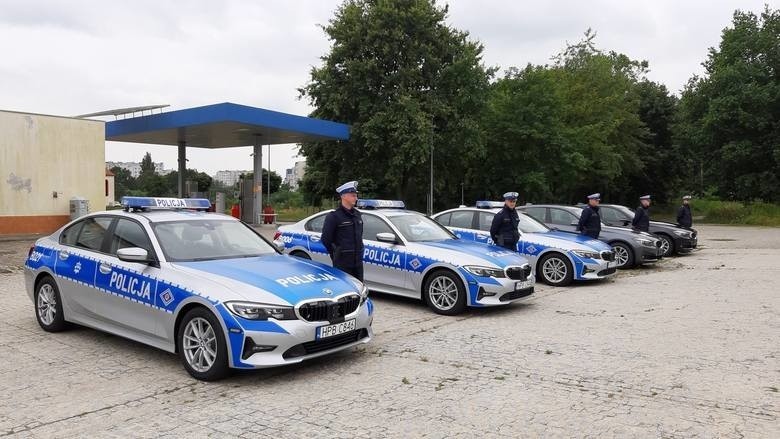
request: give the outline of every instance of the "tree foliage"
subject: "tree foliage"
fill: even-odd
[[[421,208],[426,204],[431,151],[433,147],[437,176],[436,181],[437,205],[447,206],[460,198],[458,191],[446,190],[457,186],[474,172],[470,165],[483,149],[482,132],[478,122],[485,103],[491,70],[481,64],[482,45],[468,39],[468,34],[446,25],[447,7],[439,7],[434,0],[347,0],[323,29],[332,43],[331,51],[322,58],[323,64],[311,70],[311,81],[299,91],[316,107],[311,116],[348,123],[352,126],[351,139],[345,142],[304,143],[300,151],[307,157],[307,171],[302,186],[313,198],[333,197],[335,188],[342,182],[354,179],[359,180],[362,194],[403,199],[412,207]]]
[[[705,75],[691,79],[682,94],[680,105],[680,121],[676,134],[677,141],[695,156],[687,177],[689,187],[695,187],[703,192],[711,190],[727,199],[780,201],[780,69],[780,11],[767,8],[760,15],[739,11],[734,12],[732,26],[724,29],[719,47],[710,49],[708,57],[704,63]]]

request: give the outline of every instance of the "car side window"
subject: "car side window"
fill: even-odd
[[[447,213],[439,216],[435,219],[436,221],[445,226],[449,226],[450,224],[451,213]]]
[[[471,229],[473,222],[474,212],[470,211],[456,211],[458,212],[453,212],[449,224],[450,227],[455,227],[460,228]]]
[[[611,223],[616,224],[622,222],[623,220],[619,214],[615,209],[601,207],[599,213],[603,221],[607,223]]]
[[[363,222],[363,233],[362,238],[365,240],[377,241],[376,235],[379,233],[390,233],[395,234],[388,224],[378,217],[369,214],[365,214],[362,216]]]
[[[147,234],[141,225],[134,221],[124,218],[120,218],[114,230],[114,234],[111,238],[111,244],[109,250],[110,253],[115,255],[119,249],[134,247],[142,248],[147,251],[149,255],[154,254],[151,243]]]
[[[64,245],[75,246],[80,232],[83,225],[84,221],[80,221],[64,229],[60,236],[60,243]]]
[[[107,231],[113,220],[111,217],[95,217],[84,220],[84,221],[77,239],[76,242],[76,246],[96,251],[102,251],[102,244],[106,235]]]
[[[486,231],[490,231],[493,219],[495,214],[491,212],[479,212],[478,216],[479,230]]]
[[[554,209],[550,209],[551,223],[557,225],[563,225],[568,226],[577,219],[570,213],[560,209],[556,209],[552,208]]]
[[[522,211],[541,222],[546,223],[545,212],[546,208],[542,207],[530,207],[525,209]]]
[[[318,233],[322,233],[323,228],[325,219],[327,215],[325,214],[314,218],[307,222],[304,226],[305,230]]]

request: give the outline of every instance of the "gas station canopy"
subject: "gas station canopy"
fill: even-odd
[[[221,103],[212,105],[132,117],[106,122],[105,129],[107,141],[127,142],[178,146],[178,194],[180,198],[184,196],[184,178],[186,167],[186,147],[215,148],[253,146],[254,198],[252,217],[255,224],[259,223],[259,208],[262,204],[261,176],[262,162],[262,145],[301,143],[311,141],[348,140],[350,136],[350,125],[230,103]],[[115,112],[104,112],[85,116],[112,114],[116,116]],[[155,110],[164,106],[154,106]],[[137,108],[128,110],[143,111]]]
[[[168,145],[184,145],[188,147],[214,148],[297,143],[309,141],[336,140],[348,140],[350,135],[350,126],[344,124],[230,103],[220,103],[211,105],[106,122],[106,140],[114,141]]]

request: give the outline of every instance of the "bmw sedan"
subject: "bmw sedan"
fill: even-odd
[[[133,197],[122,199],[124,209],[90,214],[67,224],[49,236],[39,239],[30,250],[25,266],[26,289],[34,304],[35,316],[42,329],[49,332],[63,331],[72,323],[94,328],[178,354],[186,370],[198,380],[214,380],[224,377],[231,368],[250,369],[291,364],[369,342],[372,336],[373,305],[363,284],[356,279],[324,264],[286,256],[248,226],[229,216],[199,211],[210,206],[209,200]]]

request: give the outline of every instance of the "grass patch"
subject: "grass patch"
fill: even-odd
[[[705,199],[694,199],[691,203],[692,213],[694,217],[694,229],[697,223],[753,225],[780,227],[780,205],[758,201],[750,202],[724,201],[712,198]],[[656,206],[653,210],[654,219],[676,222],[676,212],[679,205],[673,206]]]

